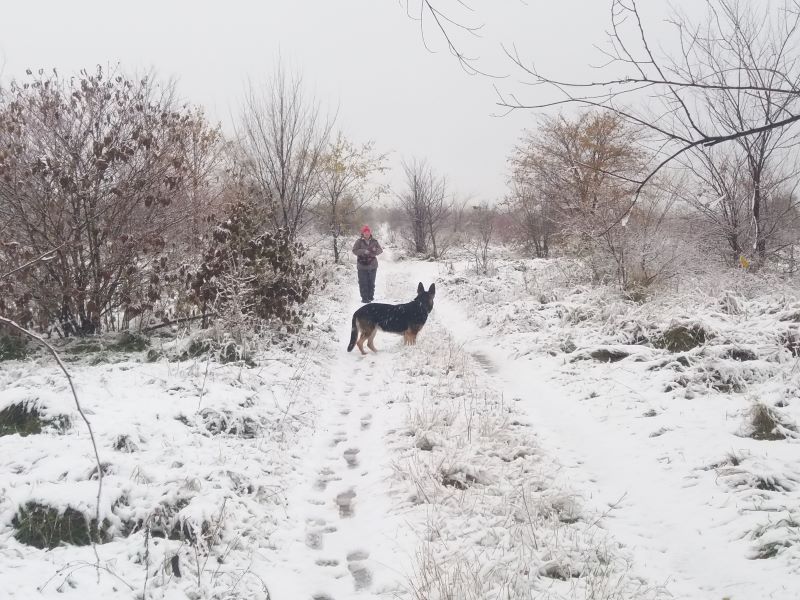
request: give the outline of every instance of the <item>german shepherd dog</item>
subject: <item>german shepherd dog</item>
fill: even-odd
[[[403,335],[405,345],[412,345],[416,343],[416,337],[426,322],[428,315],[432,311],[435,292],[435,284],[431,284],[427,292],[420,281],[417,290],[417,296],[413,301],[403,304],[395,305],[376,303],[367,304],[358,309],[353,315],[350,341],[346,351],[350,352],[356,344],[363,355],[367,353],[363,347],[365,340],[370,350],[377,352],[373,344],[374,337],[379,330]]]

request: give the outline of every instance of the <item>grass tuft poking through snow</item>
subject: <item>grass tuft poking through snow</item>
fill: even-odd
[[[71,507],[62,510],[35,502],[29,502],[19,508],[12,520],[12,525],[15,529],[14,537],[21,543],[41,549],[52,549],[64,544],[70,544],[78,546],[86,546],[93,542],[100,543],[109,541],[110,537],[108,531],[110,523],[105,519],[99,529],[97,521],[89,516]]]
[[[71,418],[66,415],[46,415],[35,402],[25,401],[16,403],[11,403],[0,411],[0,437],[15,434],[22,436],[41,434],[43,430],[50,429],[63,433],[71,426]]]
[[[29,350],[25,341],[21,337],[0,334],[0,362],[14,360],[24,360],[28,355]]]
[[[747,436],[757,440],[775,441],[780,440],[786,440],[787,434],[792,436],[797,433],[794,425],[784,422],[776,409],[772,408],[761,402],[755,402],[748,413],[745,427]]]

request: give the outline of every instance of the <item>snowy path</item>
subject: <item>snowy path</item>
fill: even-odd
[[[392,466],[384,438],[392,424],[403,418],[402,411],[386,402],[386,391],[391,388],[396,366],[380,355],[360,357],[356,348],[351,354],[344,351],[351,331],[348,314],[337,327],[341,332],[339,346],[329,374],[328,396],[318,399],[318,412],[312,449],[304,459],[301,482],[288,497],[290,530],[286,533],[288,550],[281,557],[283,563],[277,571],[267,573],[265,579],[271,582],[272,600],[340,600],[356,596],[360,598],[385,597],[401,589],[403,569],[398,566],[398,556],[404,557],[403,542],[413,549],[415,541],[405,524],[393,517],[387,488]],[[350,305],[354,308],[360,305],[354,281]],[[384,338],[376,343],[385,347],[391,340]],[[382,297],[382,285],[379,281],[377,295]]]

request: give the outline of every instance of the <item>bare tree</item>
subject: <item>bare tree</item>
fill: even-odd
[[[691,183],[676,186],[679,196],[699,214],[707,232],[707,241],[716,251],[720,246],[726,248],[723,253],[730,264],[736,264],[745,253],[751,235],[749,214],[750,198],[747,182],[747,170],[744,157],[738,152],[730,152],[709,148],[697,154],[697,161],[686,162],[692,172]]]
[[[448,196],[446,180],[442,177],[438,183],[432,187],[426,212],[426,221],[429,239],[431,243],[432,257],[438,259],[443,255],[448,246],[447,241],[439,235],[443,229],[450,214],[450,210],[452,203],[452,199]]]
[[[414,159],[403,163],[407,189],[398,198],[410,228],[410,239],[415,252],[423,254],[430,252],[434,258],[439,258],[442,249],[437,244],[437,240],[448,215],[450,206],[446,179],[435,174],[429,164],[424,160]]]
[[[653,51],[635,0],[611,0],[611,47],[606,51],[608,65],[621,69],[625,75],[593,81],[566,81],[548,76],[526,63],[515,50],[507,50],[508,57],[537,85],[556,92],[556,97],[542,102],[526,103],[513,96],[501,97],[500,104],[510,109],[541,108],[570,104],[606,109],[660,136],[664,144],[660,161],[640,178],[636,191],[637,195],[656,174],[677,157],[695,148],[708,147],[731,141],[752,145],[756,155],[766,140],[786,129],[800,118],[792,107],[800,91],[800,62],[796,50],[800,29],[800,6],[788,0],[778,9],[769,9],[765,18],[753,5],[735,0],[706,0],[708,16],[704,26],[694,25],[686,15],[677,14],[672,20],[680,50],[676,57],[660,57]],[[659,112],[637,111],[628,105],[646,93],[659,100],[663,109]],[[740,115],[730,113],[731,107],[737,104],[749,107]]]
[[[490,267],[489,254],[489,247],[492,241],[497,217],[497,210],[484,202],[479,205],[473,206],[472,218],[471,219],[474,238],[472,239],[471,246],[476,273],[480,275],[487,275]]]
[[[797,199],[794,192],[798,182],[796,163],[792,160],[764,164],[764,168],[757,167],[758,192],[753,177],[752,163],[746,151],[734,145],[726,148],[707,148],[693,152],[681,160],[686,176],[671,187],[676,196],[693,209],[693,216],[702,223],[706,232],[702,245],[713,252],[720,252],[729,264],[736,265],[755,256],[759,265],[767,258],[776,258],[787,249],[792,232],[798,228],[798,210]],[[754,207],[759,208],[754,215]]]
[[[546,182],[547,178],[539,176],[538,169],[532,168],[531,155],[536,143],[534,136],[529,132],[523,136],[523,142],[515,147],[508,160],[512,172],[509,182],[509,192],[503,203],[511,217],[514,238],[522,242],[525,249],[541,259],[549,256],[551,247],[560,230],[557,201],[551,195]]]
[[[710,13],[714,24],[708,26],[702,35],[692,34],[689,39],[695,45],[691,53],[685,53],[685,58],[692,58],[705,65],[708,76],[707,82],[717,84],[716,88],[704,89],[698,94],[702,113],[697,116],[703,124],[691,122],[692,112],[678,113],[686,130],[698,132],[708,124],[718,131],[729,134],[755,129],[763,123],[774,123],[795,112],[800,96],[773,92],[783,83],[781,68],[787,67],[786,58],[787,49],[782,45],[798,26],[800,18],[796,15],[786,30],[766,28],[763,15],[757,16],[752,8],[745,9],[738,3],[724,0],[717,6],[711,5]],[[749,200],[745,217],[752,227],[751,246],[742,250],[757,257],[760,264],[766,259],[768,238],[774,237],[776,222],[768,223],[768,216],[772,211],[771,200],[786,183],[797,176],[797,167],[779,167],[778,162],[796,164],[797,136],[789,127],[760,129],[750,135],[733,138],[735,153],[741,156],[741,165],[745,174],[743,183]],[[744,92],[727,87],[728,72],[732,67],[741,72],[739,80],[755,88]],[[714,172],[712,147],[697,146],[692,152],[705,154],[703,162]],[[690,78],[696,73],[693,67],[686,63],[679,72]],[[750,71],[750,65],[763,65],[768,68]],[[684,32],[684,21],[676,21],[680,27]],[[718,37],[725,32],[731,33],[728,38]]]
[[[534,182],[528,181],[528,174],[515,172],[510,183],[510,191],[503,204],[507,209],[512,220],[514,237],[522,243],[526,250],[539,258],[547,258],[559,231],[559,227],[556,217],[556,208],[555,203],[550,201],[545,192],[537,187]]]
[[[333,124],[333,120],[324,116],[318,103],[306,95],[301,75],[290,72],[279,62],[273,75],[264,85],[248,84],[237,131],[241,150],[240,165],[241,173],[258,196],[274,230],[285,228],[293,239],[307,223],[310,209],[320,190],[319,174]]]
[[[655,282],[665,280],[673,276],[679,268],[678,254],[682,243],[680,238],[670,234],[671,218],[673,205],[676,200],[675,195],[659,186],[652,186],[630,211],[625,226],[616,226],[605,230],[595,240],[600,246],[603,255],[611,257],[614,265],[614,274],[619,287],[634,297],[639,296]],[[602,265],[594,264],[595,275],[602,275]]]
[[[800,4],[793,0],[763,5],[739,0],[705,0],[708,16],[698,24],[680,12],[671,17],[678,52],[671,56],[660,54],[641,18],[636,0],[609,0],[611,24],[602,72],[614,72],[610,77],[571,81],[545,74],[519,53],[513,45],[503,46],[507,55],[540,98],[532,103],[512,93],[499,93],[499,105],[509,110],[542,109],[567,105],[606,109],[639,127],[647,128],[661,140],[659,160],[641,174],[628,205],[632,207],[643,189],[658,173],[678,157],[695,149],[710,148],[726,142],[736,142],[749,156],[747,166],[754,181],[751,214],[757,230],[764,210],[759,174],[766,166],[769,145],[787,143],[786,133],[800,118],[796,103],[800,90]],[[429,16],[462,66],[465,58],[453,33],[470,29],[466,14],[453,11],[444,0],[429,0],[422,3]],[[757,234],[753,251],[762,258],[766,254],[765,239]],[[469,2],[461,0],[460,8],[472,12]],[[448,19],[431,19],[436,13],[447,15]]]
[[[224,206],[224,195],[230,179],[232,144],[223,138],[220,129],[207,127],[204,112],[199,107],[193,110],[193,119],[187,126],[184,136],[179,140],[187,165],[187,173],[186,184],[181,191],[185,198],[176,204],[188,211],[186,225],[180,232],[186,245],[195,252],[204,246],[211,223],[216,224]]]
[[[597,110],[571,117],[543,117],[538,130],[527,132],[511,157],[514,179],[520,187],[522,211],[529,211],[534,235],[534,247],[538,242],[541,250],[555,227],[570,251],[587,258],[599,280],[614,278],[622,289],[644,288],[666,273],[672,257],[672,250],[663,237],[663,228],[674,199],[673,195],[649,190],[639,206],[630,207],[628,203],[636,184],[636,179],[647,164],[647,153],[639,147],[640,131],[619,115]],[[623,215],[627,216],[624,224],[620,222]]]
[[[387,154],[375,154],[374,143],[368,142],[358,147],[339,133],[336,138],[329,146],[320,162],[320,199],[313,209],[327,229],[331,237],[335,263],[340,263],[340,248],[339,239],[343,232],[343,227],[349,225],[359,210],[386,191],[386,187],[382,185],[371,185],[371,177],[384,171]]]
[[[451,226],[451,230],[453,235],[463,232],[465,226],[468,222],[469,215],[467,211],[473,204],[474,199],[469,195],[459,197],[454,196],[451,203],[450,208],[449,222]]]
[[[638,132],[619,116],[599,111],[581,113],[573,119],[563,116],[542,118],[538,129],[524,133],[522,141],[513,152],[511,162],[515,177],[546,201],[552,213],[550,217],[573,236],[591,237],[604,233],[627,209],[627,201],[633,189],[633,181],[645,163],[645,157],[637,146]]]

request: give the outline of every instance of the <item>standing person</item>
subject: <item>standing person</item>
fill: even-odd
[[[370,227],[365,224],[361,231],[361,236],[355,243],[352,251],[357,257],[357,268],[358,278],[361,300],[364,303],[372,302],[374,298],[375,280],[378,263],[376,256],[382,253],[382,248],[376,239],[372,237]]]

